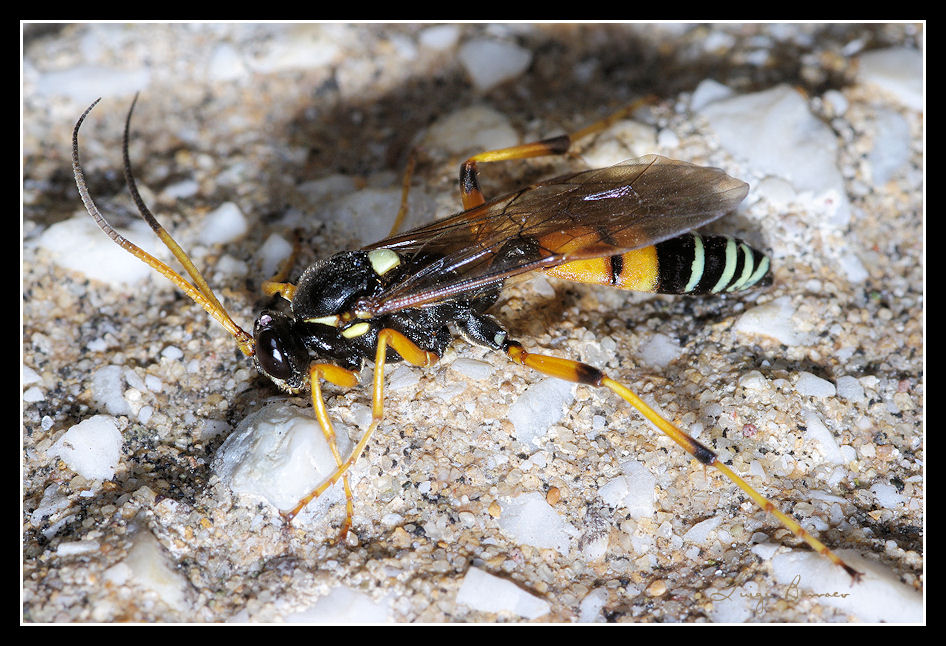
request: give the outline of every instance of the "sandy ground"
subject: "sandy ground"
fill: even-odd
[[[834,88],[849,102],[843,117],[822,116],[838,131],[839,161],[855,214],[846,230],[825,234],[812,214],[758,209],[714,230],[734,230],[773,253],[775,285],[745,299],[653,297],[552,281],[512,286],[494,312],[526,346],[593,363],[655,401],[670,419],[692,428],[744,475],[757,463],[766,475],[751,481],[830,545],[877,563],[908,588],[923,591],[924,553],[922,114],[903,109],[913,141],[907,168],[882,185],[872,185],[864,160],[876,133],[872,109],[897,107],[853,83],[857,57],[844,48],[921,47],[922,32],[912,25],[767,26],[459,25],[457,44],[481,35],[519,43],[533,53],[531,66],[513,81],[483,92],[472,87],[453,46],[440,51],[424,45],[416,25],[111,25],[31,25],[25,35],[22,363],[32,376],[22,406],[22,617],[25,622],[154,621],[274,621],[321,618],[317,603],[346,588],[371,601],[367,621],[518,621],[515,614],[484,612],[457,602],[457,592],[471,565],[502,577],[551,604],[542,621],[576,621],[590,592],[601,602],[597,620],[650,622],[749,621],[857,621],[858,616],[816,597],[788,598],[760,552],[808,549],[715,472],[707,472],[612,395],[582,386],[540,447],[518,444],[505,411],[539,376],[459,339],[433,369],[405,369],[387,402],[385,420],[356,469],[354,544],[330,545],[344,508],[289,530],[271,506],[234,497],[210,469],[215,452],[241,420],[279,394],[239,353],[227,333],[159,276],[128,289],[64,268],[37,242],[48,228],[83,212],[70,172],[70,132],[75,119],[95,96],[107,94],[83,131],[83,157],[91,191],[121,227],[133,220],[120,175],[120,129],[134,89],[141,89],[132,154],[145,198],[184,247],[192,250],[226,306],[246,328],[268,301],[260,293],[259,245],[271,234],[302,230],[304,264],[339,249],[357,247],[375,217],[390,222],[397,200],[384,213],[354,214],[336,200],[367,185],[396,193],[407,152],[437,119],[476,104],[502,113],[523,141],[573,130],[648,92],[659,96],[650,121],[677,136],[672,155],[752,173],[724,154],[686,107],[688,94],[709,77],[742,94],[786,83],[814,97]],[[47,452],[68,428],[106,409],[93,397],[92,373],[114,364],[155,389],[126,384],[130,412],[115,416],[123,439],[122,460],[112,480],[90,483]],[[568,554],[516,542],[498,529],[494,503],[538,491],[577,532]],[[455,179],[460,158],[430,149],[415,173],[411,217],[418,221],[459,210]],[[656,476],[654,515],[640,520],[603,503],[597,493],[633,458]],[[788,346],[766,337],[733,333],[733,324],[749,307],[786,302],[806,342]],[[491,195],[563,169],[581,168],[580,158],[504,164],[483,172],[483,189]],[[247,235],[224,245],[200,245],[201,218],[228,200],[237,204],[249,223]],[[368,387],[328,390],[330,414],[356,432],[371,401]],[[794,387],[803,372],[831,381],[852,375],[866,391],[861,399],[807,396]],[[811,410],[853,455],[844,465],[828,464],[805,424]],[[635,354],[659,333],[681,346],[677,359],[660,369],[638,363]],[[868,276],[854,283],[840,270],[833,235],[855,240]],[[765,603],[723,615],[713,590],[760,590]],[[698,522],[722,518],[705,544],[680,540]],[[460,358],[488,363],[488,378],[474,379],[452,366]],[[590,542],[606,537],[607,551],[594,561],[581,558]],[[895,489],[897,505],[883,506],[874,485]],[[182,181],[197,184],[184,198],[174,194]],[[762,374],[761,387],[746,387],[752,370]],[[347,181],[305,184],[337,173]],[[58,500],[49,516],[34,512]]]

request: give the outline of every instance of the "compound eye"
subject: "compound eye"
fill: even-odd
[[[256,334],[256,348],[257,358],[260,366],[267,375],[273,378],[286,381],[294,374],[288,357],[284,351],[280,339],[274,330],[264,328]]]

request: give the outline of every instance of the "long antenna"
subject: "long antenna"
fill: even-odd
[[[80,116],[73,130],[73,171],[78,190],[85,207],[98,226],[118,245],[165,276],[208,312],[214,318],[233,336],[242,352],[249,357],[255,354],[255,343],[253,337],[236,324],[222,305],[190,258],[155,218],[144,203],[138,191],[131,170],[128,152],[128,143],[131,117],[137,98],[137,93],[128,113],[123,136],[123,154],[125,178],[140,215],[149,225],[158,237],[180,262],[194,282],[190,282],[176,271],[122,236],[106,221],[96,206],[89,193],[79,158],[78,133],[84,120],[101,99],[96,99]]]

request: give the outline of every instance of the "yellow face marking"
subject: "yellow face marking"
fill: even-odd
[[[359,322],[361,323],[356,323],[342,330],[341,335],[346,338],[351,339],[362,335],[369,331],[371,325],[365,322]]]
[[[373,250],[368,253],[368,258],[376,274],[382,276],[386,273],[400,264],[400,259],[397,253],[389,249],[382,248]]]
[[[308,318],[310,319],[305,319],[305,322],[310,323],[315,323],[335,327],[337,327],[339,323],[339,317],[336,315],[329,315],[331,316]]]

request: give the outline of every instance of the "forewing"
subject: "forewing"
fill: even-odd
[[[418,263],[403,278],[370,303],[363,303],[364,309],[376,315],[431,303],[489,285],[515,275],[576,260],[613,255],[657,243],[703,225],[734,209],[745,197],[749,186],[716,168],[704,167],[653,155],[604,168],[582,171],[538,183],[445,219],[381,241],[365,248],[391,248],[406,258],[415,257]],[[518,249],[529,250],[521,254],[509,253]]]

